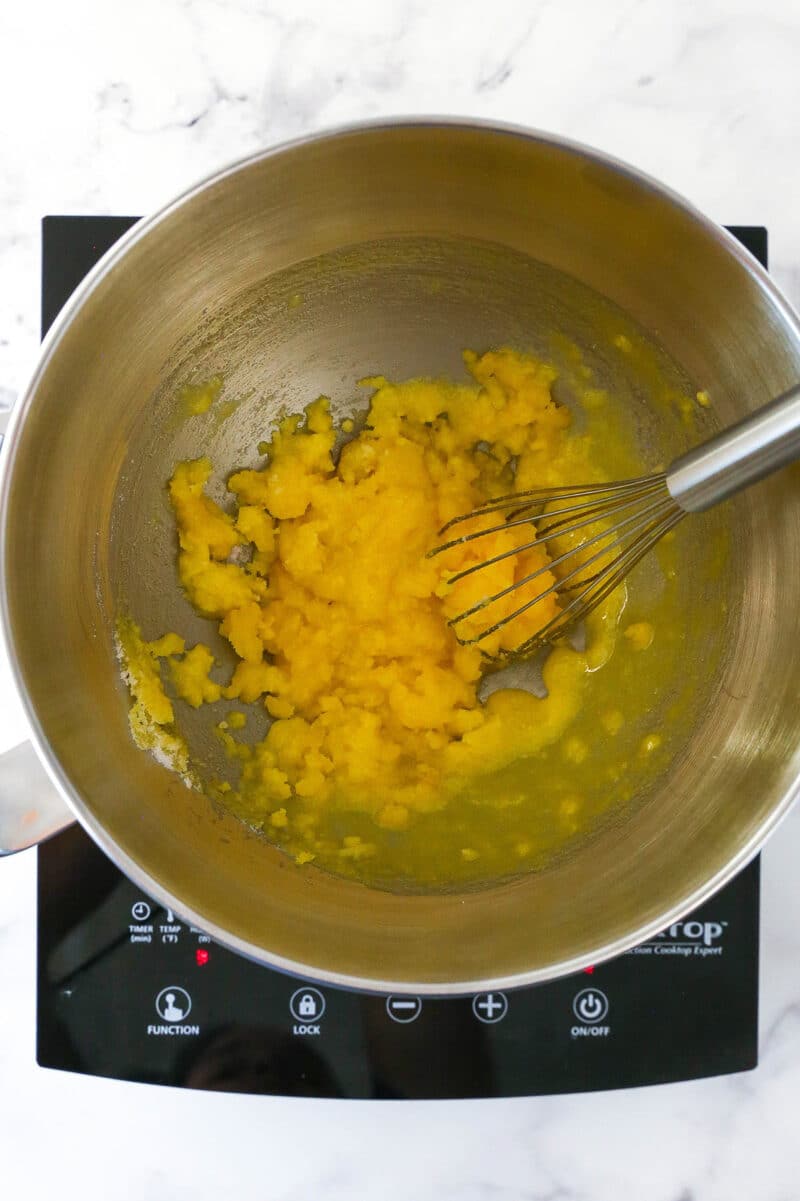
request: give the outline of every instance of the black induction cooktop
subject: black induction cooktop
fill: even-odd
[[[205,933],[163,908],[122,875],[77,825],[49,841],[38,852],[38,960],[37,1059],[44,1067],[155,1084],[250,1093],[350,1098],[447,1098],[545,1094],[653,1084],[753,1069],[757,1063],[759,865],[755,860],[709,902],[650,941],[595,969],[535,987],[442,1000],[403,996],[374,996],[310,983],[258,965],[213,943]],[[46,330],[83,275],[136,219],[119,217],[47,217],[43,223],[42,331]],[[767,232],[761,227],[735,227],[732,232],[766,265]]]

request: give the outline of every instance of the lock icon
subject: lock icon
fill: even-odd
[[[292,1016],[297,1023],[319,1022],[325,1012],[326,1004],[324,995],[318,990],[309,986],[305,986],[292,994],[289,1007]]]

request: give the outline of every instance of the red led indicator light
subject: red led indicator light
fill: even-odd
[[[203,966],[207,964],[209,960],[209,951],[204,948],[197,948],[195,952],[195,958],[198,966]]]
[[[592,974],[594,971],[594,965],[593,965],[583,969],[584,973],[588,974]]]

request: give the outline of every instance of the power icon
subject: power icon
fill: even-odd
[[[609,1001],[605,994],[597,988],[588,988],[581,991],[574,997],[572,1006],[575,1016],[581,1021],[588,1024],[594,1024],[603,1020],[607,1015],[609,1008]]]

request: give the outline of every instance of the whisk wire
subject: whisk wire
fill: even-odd
[[[558,521],[538,532],[537,537],[527,542],[511,548],[487,559],[479,561],[453,575],[449,582],[453,584],[476,572],[550,541],[557,530],[560,537],[595,524],[610,512],[611,507],[601,509],[596,506],[591,506],[591,510],[586,518],[565,527]],[[641,498],[635,500],[618,503],[615,507],[616,512],[621,512],[635,504],[641,504]],[[457,542],[442,545],[429,553],[429,557],[451,548]],[[521,524],[531,524],[531,518],[513,522],[514,526]],[[493,528],[492,532],[503,530],[507,526],[501,525]],[[561,511],[552,511],[545,516],[559,516]]]
[[[513,504],[526,500],[532,505],[542,505],[554,499],[567,499],[604,493],[617,493],[643,487],[651,487],[658,483],[663,483],[665,477],[662,473],[648,476],[637,477],[611,484],[603,483],[587,484],[576,486],[568,485],[531,489],[518,492],[514,492],[491,498],[469,511],[449,520],[439,531],[440,536],[456,524],[493,511],[499,511]]]
[[[598,492],[592,495],[589,500],[583,502],[583,507],[588,508],[594,505],[598,507],[612,507],[620,503],[621,499],[626,496],[631,500],[642,497],[659,489],[660,481],[655,478],[649,485],[639,485],[632,487],[619,487],[615,485],[606,485],[600,486]],[[508,516],[512,518],[516,517],[517,513],[533,507],[540,509],[540,516],[546,517],[560,510],[550,510],[549,506],[541,507],[541,502],[528,501],[518,510],[512,511]],[[580,498],[564,496],[555,498],[559,501]]]
[[[659,522],[653,523],[640,542],[629,547],[627,551],[616,557],[611,566],[617,568],[607,574],[603,572],[597,573],[593,580],[603,579],[602,586],[592,596],[590,588],[576,597],[538,631],[514,650],[504,653],[502,657],[510,659],[525,656],[562,636],[587,616],[614,591],[628,574],[649,551],[655,543],[679,523],[686,514],[678,508],[664,516]]]
[[[612,497],[605,501],[586,501],[581,504],[562,509],[549,509],[538,512],[531,511],[534,507],[532,502],[513,511],[503,522],[471,532],[448,541],[428,552],[427,557],[432,557],[452,548],[461,545],[526,524],[587,512],[593,513],[589,523],[603,516],[608,510],[617,510],[621,507],[628,507],[658,490],[654,487],[632,493],[622,501]],[[469,518],[482,516],[492,511],[500,511],[508,505],[504,505],[492,510],[474,511],[453,521],[463,521]],[[440,529],[440,536],[455,523],[451,522]],[[480,568],[481,564],[477,564],[472,570]]]
[[[568,549],[528,575],[515,581],[490,597],[483,598],[470,608],[450,619],[449,624],[454,627],[471,616],[522,587],[543,574],[551,572],[576,554],[577,550],[584,551],[608,539],[611,532],[619,535],[597,551],[588,559],[578,563],[573,569],[545,590],[474,638],[459,640],[468,645],[487,637],[556,591],[564,590],[568,581],[622,544],[631,532],[627,527],[635,522],[634,533],[646,523],[648,516],[664,504],[661,499],[643,511],[633,514],[619,522],[612,530],[604,530],[574,547]],[[450,582],[454,583],[474,571],[512,555],[518,555],[531,547],[543,544],[549,540],[546,536],[540,536],[530,542],[463,571],[453,576]],[[586,577],[580,583],[588,583],[596,577]],[[579,525],[594,524],[595,518]]]
[[[582,539],[541,566],[462,611],[448,621],[461,645],[479,644],[552,595],[565,602],[544,625],[515,648],[499,652],[497,658],[512,659],[561,638],[609,595],[652,546],[681,520],[685,511],[672,499],[663,473],[615,483],[530,490],[495,498],[442,526],[440,536],[461,522],[505,512],[506,520],[442,543],[428,553],[435,556],[461,544],[530,523],[536,537],[456,572],[448,581],[452,585],[477,572],[551,542],[556,537],[576,536],[603,521],[607,527]],[[462,623],[540,577],[564,569],[551,584],[501,618],[466,638],[457,629]]]

